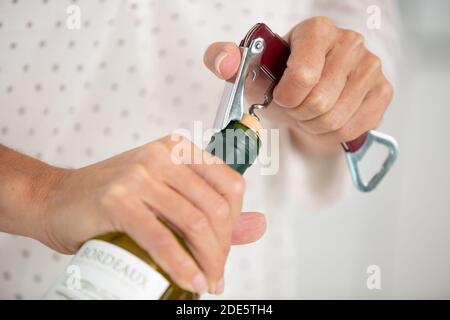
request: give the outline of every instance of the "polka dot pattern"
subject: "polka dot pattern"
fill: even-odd
[[[275,8],[271,3],[254,0],[238,1],[179,0],[163,1],[131,0],[25,1],[2,1],[0,13],[0,133],[0,142],[53,165],[72,168],[82,167],[158,138],[180,127],[192,130],[194,121],[201,121],[205,130],[212,124],[223,86],[202,64],[203,52],[211,42],[221,40],[237,42],[255,22],[265,21],[281,34],[286,33],[292,25],[304,18],[309,9],[310,1],[278,1]],[[269,216],[270,230],[262,242],[257,244],[233,249],[227,269],[227,288],[225,298],[279,298],[288,297],[287,287],[291,279],[279,273],[279,265],[287,265],[285,274],[295,273],[293,258],[293,229],[288,227],[295,219],[295,212],[287,213],[279,203],[271,206],[264,193],[275,192],[273,186],[280,186],[267,177],[261,178],[256,168],[247,175],[249,194],[245,204],[251,209],[267,212],[275,208],[274,216]],[[41,297],[71,258],[56,253],[34,240],[0,233],[0,298],[17,299],[33,299]],[[66,26],[66,7],[71,4],[77,4],[81,10],[81,29],[69,30]],[[270,288],[262,284],[268,281],[272,282]]]

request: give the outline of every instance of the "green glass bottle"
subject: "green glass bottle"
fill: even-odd
[[[150,299],[173,300],[191,300],[200,298],[198,294],[181,289],[153,260],[150,255],[133,241],[126,233],[115,232],[100,236],[86,242],[79,250],[66,270],[66,274],[48,291],[44,298],[49,299]],[[223,130],[215,134],[208,145],[206,150],[220,158],[238,172],[242,174],[251,166],[258,154],[260,146],[259,133],[262,127],[256,117],[245,114],[241,121],[233,121]],[[174,232],[182,246],[189,251],[183,240]],[[77,282],[76,276],[80,277]]]

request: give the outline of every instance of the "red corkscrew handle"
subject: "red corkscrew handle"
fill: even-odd
[[[263,23],[258,23],[250,30],[240,44],[240,46],[248,47],[251,42],[257,38],[262,38],[265,42],[265,48],[261,60],[261,64],[260,68],[277,84],[281,78],[287,66],[287,62],[290,54],[290,48],[288,43],[280,36],[272,32],[268,26]],[[368,133],[364,133],[359,137],[354,140],[347,142],[343,142],[342,145],[345,151],[353,153],[359,150],[364,144]]]

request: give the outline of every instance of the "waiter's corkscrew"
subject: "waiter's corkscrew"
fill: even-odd
[[[227,81],[225,87],[214,124],[217,131],[223,130],[231,121],[240,121],[244,114],[244,88],[247,77],[252,73],[254,81],[262,73],[268,77],[271,83],[265,93],[264,102],[251,105],[248,112],[257,118],[256,110],[267,108],[272,101],[272,94],[275,87],[283,75],[290,52],[290,48],[287,42],[272,31],[264,23],[258,23],[248,32],[240,44],[242,57],[238,71],[235,77]],[[346,155],[353,182],[357,189],[363,192],[373,191],[391,168],[397,157],[398,149],[397,143],[393,137],[376,131],[370,130],[354,140],[341,143]],[[387,146],[389,152],[380,169],[368,182],[363,181],[358,165],[374,142]]]

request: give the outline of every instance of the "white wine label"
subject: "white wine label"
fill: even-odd
[[[83,244],[66,269],[65,273],[47,293],[43,299],[155,299],[159,299],[170,284],[160,273],[137,257],[125,250],[117,246],[101,240],[91,240]]]

